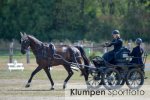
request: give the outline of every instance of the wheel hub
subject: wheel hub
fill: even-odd
[[[107,78],[109,83],[110,83],[116,79],[112,76],[110,76]]]

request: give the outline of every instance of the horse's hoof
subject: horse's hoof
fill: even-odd
[[[67,89],[66,88],[65,84],[64,86],[63,84],[63,90]]]
[[[66,88],[66,86],[67,82],[64,82],[63,86],[63,90],[67,89]]]
[[[53,86],[50,90],[54,90]]]
[[[30,87],[30,84],[28,82],[25,87],[26,88]]]

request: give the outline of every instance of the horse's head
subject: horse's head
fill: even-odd
[[[20,31],[21,37],[21,53],[24,54],[25,54],[27,49],[29,48],[30,44],[29,38],[28,37],[26,33],[24,34],[23,35]]]

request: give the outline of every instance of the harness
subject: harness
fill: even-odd
[[[77,51],[75,51],[73,47],[70,47],[69,49],[72,53],[71,52],[72,55],[71,56],[74,61],[75,62],[70,62],[65,59],[64,58],[64,57],[56,53],[56,49],[53,43],[48,44],[46,43],[42,43],[40,47],[39,45],[36,50],[36,54],[37,52],[36,58],[40,60],[44,59],[48,61],[49,63],[48,62],[48,67],[51,67],[51,61],[55,59],[60,60],[62,60],[68,64],[70,64],[74,66],[75,64],[79,69],[81,65],[82,66],[84,66],[77,63],[77,59],[81,57],[81,55],[79,55],[78,56]]]
[[[52,59],[54,58],[55,53],[56,54],[55,50],[56,52],[56,49],[53,43],[50,43],[49,46],[50,51],[51,50],[50,54]]]
[[[49,60],[54,58],[55,51],[55,47],[54,44],[50,43],[51,44],[43,43],[42,42],[41,46],[38,46],[36,50],[36,55],[37,53],[36,58],[39,59],[48,59]]]

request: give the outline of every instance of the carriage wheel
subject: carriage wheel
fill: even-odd
[[[110,68],[108,69],[107,69],[103,75],[103,76],[102,80],[105,88],[108,89],[114,89],[118,88],[118,87],[120,84],[121,77],[119,73],[116,69]]]
[[[141,71],[137,69],[131,69],[128,73],[126,77],[126,83],[130,89],[139,89],[144,83],[144,77],[142,71]]]
[[[88,82],[90,86],[90,88],[95,89],[97,89],[101,87],[102,83],[102,76],[100,72],[99,73],[96,71],[91,71],[89,74],[88,80],[90,80]]]

